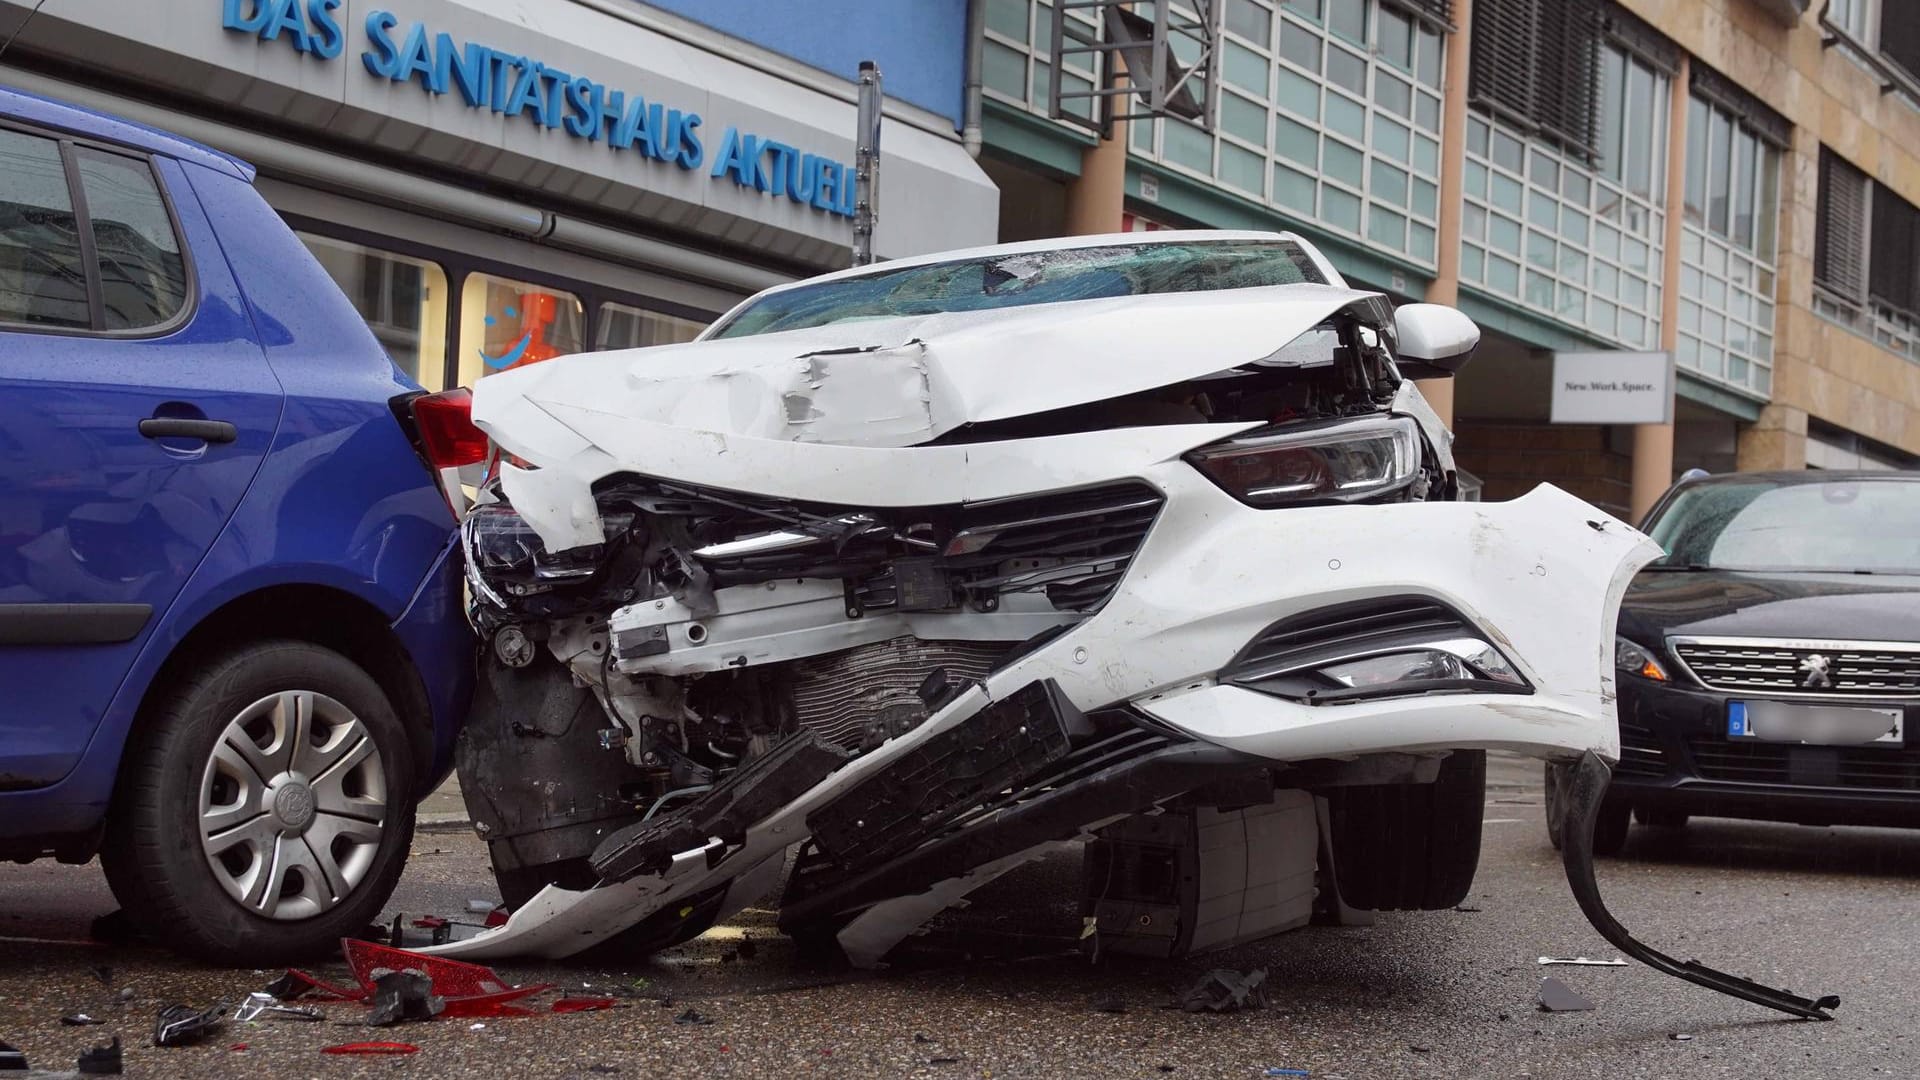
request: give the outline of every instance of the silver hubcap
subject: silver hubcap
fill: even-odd
[[[379,751],[364,724],[340,702],[317,692],[294,690],[263,698],[240,712],[223,731],[202,774],[200,816],[203,851],[217,881],[235,901],[256,914],[278,920],[297,920],[320,914],[342,902],[370,871],[381,838],[387,795]]]

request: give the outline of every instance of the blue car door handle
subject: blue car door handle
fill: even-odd
[[[139,421],[138,428],[141,435],[148,438],[178,438],[199,439],[209,443],[230,443],[236,440],[238,433],[236,426],[231,422],[211,420],[167,417],[151,417]]]

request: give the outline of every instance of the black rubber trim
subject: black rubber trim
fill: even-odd
[[[142,632],[152,613],[152,606],[147,604],[104,603],[98,604],[15,603],[0,605],[0,645],[54,645],[119,643],[132,640]]]
[[[1694,960],[1678,961],[1636,940],[1607,910],[1599,892],[1593,866],[1593,840],[1595,823],[1610,782],[1610,770],[1604,760],[1589,751],[1573,766],[1556,766],[1553,773],[1563,795],[1557,802],[1564,819],[1557,823],[1565,870],[1576,901],[1597,932],[1627,955],[1656,970],[1747,1001],[1810,1020],[1832,1020],[1828,1011],[1839,1006],[1840,998],[1829,994],[1812,1000],[1709,968]]]

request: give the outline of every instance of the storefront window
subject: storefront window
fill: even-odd
[[[448,289],[446,273],[438,264],[331,238],[300,232],[300,239],[344,292],[397,365],[429,390],[444,389]]]
[[[705,328],[705,323],[617,303],[604,303],[599,306],[594,346],[596,350],[638,348],[692,341]]]
[[[583,350],[584,308],[579,298],[571,293],[483,273],[467,274],[462,291],[458,374],[460,385],[470,386],[484,376]]]

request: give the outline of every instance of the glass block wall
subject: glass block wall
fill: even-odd
[[[1220,76],[1220,100],[1215,133],[1174,118],[1130,124],[1132,154],[1176,174],[1184,174],[1423,266],[1436,264],[1443,37],[1380,0],[1226,0]],[[982,72],[987,94],[1044,115],[1050,71],[1046,62],[1052,10],[1044,0],[989,0]],[[1063,85],[1084,89],[1092,84],[1092,68],[1068,66]],[[1190,42],[1175,38],[1180,59],[1192,61]],[[1151,18],[1152,4],[1142,1],[1135,12]],[[1191,19],[1195,12],[1177,4],[1174,10]]]
[[[1771,391],[1774,342],[1779,154],[1729,111],[1694,95],[1689,101],[1688,144],[1677,364],[1735,389],[1768,397]]]
[[[1658,349],[1662,263],[1669,78],[1615,47],[1603,48],[1599,148],[1591,160],[1530,139],[1503,122],[1478,113],[1469,119],[1462,232],[1462,283],[1551,316],[1609,342],[1633,349]]]
[[[1052,8],[1043,0],[986,0],[985,37],[981,59],[983,94],[1046,117],[1053,73],[1048,60],[1051,50]],[[1083,53],[1063,57],[1063,92],[1088,91],[1095,85],[1097,56]],[[1091,99],[1070,99],[1062,104],[1082,116],[1092,116]],[[1084,10],[1069,10],[1066,15],[1080,24],[1092,36],[1096,27]]]

